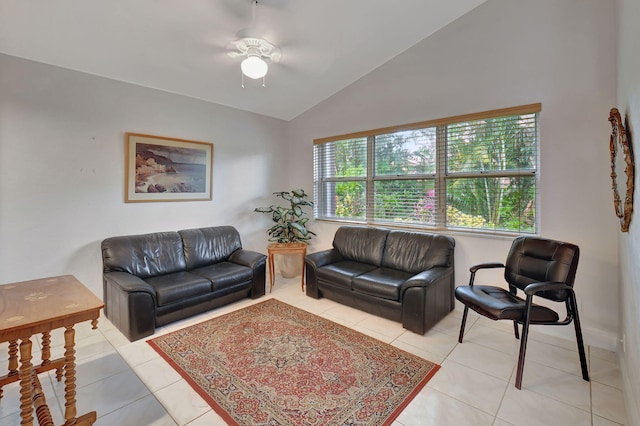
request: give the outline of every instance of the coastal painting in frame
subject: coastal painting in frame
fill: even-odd
[[[212,192],[213,144],[209,143],[132,133],[126,133],[126,155],[125,202],[148,202],[212,200]]]

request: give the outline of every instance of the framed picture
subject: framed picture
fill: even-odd
[[[209,143],[132,133],[126,133],[126,143],[125,202],[150,202],[212,200],[212,192],[213,144]]]

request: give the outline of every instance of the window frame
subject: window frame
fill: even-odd
[[[506,235],[510,236],[523,234],[535,235],[540,233],[540,196],[539,189],[540,151],[539,114],[543,108],[540,102],[525,105],[418,122],[381,128],[322,138],[314,139],[314,197],[316,204],[314,211],[314,220],[364,224],[374,226],[385,226],[424,229],[442,232],[457,232],[477,234]],[[448,125],[475,121],[522,115],[535,114],[535,167],[507,171],[473,172],[447,172],[447,148],[446,136],[441,133]],[[521,177],[532,176],[535,180],[535,220],[533,232],[485,228],[477,228],[449,226],[446,219],[447,201],[446,191],[448,179],[474,177]],[[374,152],[376,136],[421,129],[436,128],[436,166],[435,173],[394,175],[384,175],[376,176],[374,172],[375,162]],[[416,222],[406,222],[387,221],[375,218],[374,196],[369,194],[373,190],[375,182],[395,180],[419,180],[433,179],[436,198],[436,214],[435,225]],[[317,146],[329,143],[366,138],[366,176],[352,177],[317,177],[318,160]],[[333,217],[325,214],[321,215],[319,211],[326,208],[319,198],[319,189],[327,182],[352,182],[365,182],[365,213],[363,218]]]

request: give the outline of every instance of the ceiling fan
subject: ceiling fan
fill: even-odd
[[[252,79],[263,79],[262,86],[265,87],[265,77],[268,71],[268,65],[265,59],[267,59],[274,63],[278,63],[282,55],[280,48],[260,37],[244,37],[237,40],[231,41],[227,46],[228,56],[232,58],[245,57],[241,63],[242,81],[242,86],[244,89],[244,76],[248,77]],[[253,21],[255,21],[255,7],[258,3],[258,0],[251,0],[253,7]]]

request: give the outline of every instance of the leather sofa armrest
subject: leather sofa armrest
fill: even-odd
[[[266,257],[264,254],[248,250],[240,249],[233,252],[229,258],[230,262],[238,264],[254,269],[258,266],[260,262],[266,262]]]
[[[410,278],[401,286],[402,319],[403,327],[416,333],[423,334],[454,308],[453,290],[454,282],[454,267],[437,267],[421,272]]]
[[[263,254],[249,250],[239,249],[232,253],[229,259],[230,262],[245,266],[253,270],[253,274],[252,287],[250,297],[253,299],[259,298],[265,294],[265,285],[266,263],[267,257]]]
[[[305,258],[305,262],[314,268],[314,269],[344,260],[344,258],[337,250],[333,249],[326,250],[309,254]]]
[[[103,277],[104,302],[105,306],[104,311],[107,317],[131,342],[153,334],[155,329],[156,306],[156,293],[154,288],[148,283],[136,276],[125,272],[106,272]]]
[[[443,278],[449,278],[448,276],[451,272],[453,268],[445,267],[437,267],[426,271],[421,272],[417,274],[410,278],[402,284],[401,289],[402,294],[407,289],[413,287],[425,287],[435,283]]]
[[[155,289],[148,283],[136,276],[125,272],[109,272],[104,274],[104,281],[120,291],[129,293],[136,292],[145,292],[150,294],[155,300],[156,294]]]
[[[343,260],[344,258],[335,248],[313,253],[305,256],[306,288],[306,292],[307,296],[318,299],[320,296],[317,280],[317,272],[318,268]]]

